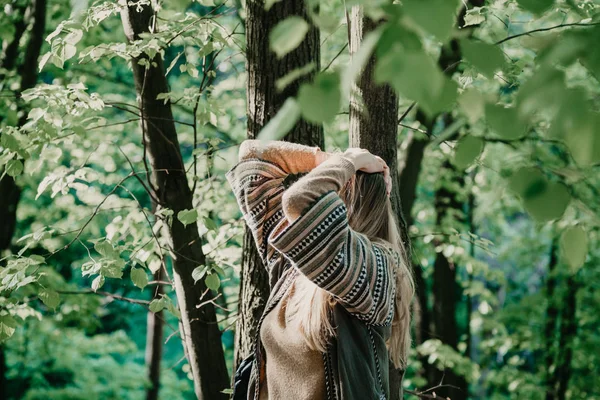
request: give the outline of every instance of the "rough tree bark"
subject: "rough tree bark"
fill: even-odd
[[[211,299],[212,295],[206,288],[203,279],[195,283],[192,274],[193,268],[206,263],[196,222],[185,226],[175,217],[168,231],[173,262],[173,272],[174,284],[181,316],[181,334],[193,377],[196,396],[200,399],[224,399],[228,397],[220,392],[230,386],[221,341],[221,333],[217,324],[214,306],[208,302],[198,309],[197,305]],[[188,184],[170,104],[156,99],[158,94],[169,91],[162,60],[159,56],[149,60],[147,55],[143,54],[132,59],[133,74],[141,112],[142,139],[150,162],[153,184],[151,189],[161,208],[170,208],[176,216],[180,210],[193,209],[192,200],[192,193]],[[155,31],[153,7],[149,4],[141,5],[141,12],[136,12],[136,4],[123,8],[121,14],[125,35],[129,41],[139,40],[140,34]],[[141,59],[152,64],[147,68],[140,64]]]
[[[397,144],[398,118],[398,97],[392,88],[388,85],[376,85],[374,81],[375,55],[373,55],[362,72],[350,102],[350,113],[349,142],[350,146],[364,148],[384,159],[390,168],[393,185],[391,198],[393,207],[401,228],[403,238],[409,249],[407,226],[404,218],[398,181]],[[363,14],[362,9],[358,6],[353,6],[348,15],[349,31],[349,48],[351,56],[358,50],[365,34],[375,29],[377,24]],[[399,399],[403,397],[401,384],[404,371],[397,369],[390,363],[390,386],[391,400]],[[365,105],[362,109],[359,104]]]
[[[279,110],[287,98],[296,94],[301,83],[312,80],[314,73],[308,74],[292,83],[279,93],[275,86],[275,81],[293,70],[311,63],[316,65],[316,72],[320,67],[320,51],[319,30],[312,25],[304,40],[296,49],[279,60],[269,48],[269,32],[279,22],[290,16],[296,15],[308,19],[304,0],[288,0],[275,3],[268,12],[264,8],[265,0],[247,0],[246,5],[246,33],[247,55],[246,68],[248,73],[247,88],[247,114],[248,118],[247,137],[251,139],[256,138],[261,129]],[[266,271],[260,259],[249,229],[246,227],[243,246],[238,318],[236,329],[235,348],[235,366],[250,353],[256,333],[256,327],[269,294],[269,285]],[[324,148],[324,142],[322,126],[310,124],[301,119],[292,131],[285,136],[283,140]]]

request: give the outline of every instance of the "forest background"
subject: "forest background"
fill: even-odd
[[[330,150],[362,146],[383,157],[393,169],[394,206],[411,250],[411,263],[418,289],[413,308],[413,349],[402,383],[396,370],[393,399],[400,398],[400,384],[406,398],[444,396],[454,399],[600,399],[599,191],[600,139],[600,3],[592,0],[330,0],[163,1],[1,0],[0,31],[0,399],[226,399],[234,367],[248,354],[269,288],[263,269],[224,174],[236,161],[238,144],[246,138],[285,139]]]

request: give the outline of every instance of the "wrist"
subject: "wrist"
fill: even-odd
[[[315,167],[318,166],[325,161],[330,158],[331,154],[327,152],[322,151],[320,148],[317,148],[317,150],[315,154]]]

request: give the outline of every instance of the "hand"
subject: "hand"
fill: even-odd
[[[385,162],[381,157],[374,155],[367,150],[360,148],[349,148],[342,154],[347,158],[348,158],[354,163],[356,170],[360,170],[369,173],[376,173],[383,172],[386,188],[387,195],[390,196],[392,188],[392,182],[389,168]]]

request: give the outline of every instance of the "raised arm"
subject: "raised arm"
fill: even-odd
[[[286,218],[273,231],[268,238],[269,243],[291,261],[294,266],[317,285],[330,293],[351,313],[370,324],[391,324],[393,316],[393,302],[395,291],[394,263],[400,260],[390,247],[373,242],[364,235],[351,229],[348,223],[346,206],[337,193],[356,171],[355,158],[339,154],[333,155],[295,183],[284,193],[282,203]]]
[[[279,141],[244,140],[239,147],[239,162],[226,173],[226,177],[232,188],[243,216],[246,221],[256,243],[258,251],[264,265],[268,267],[271,256],[276,252],[267,244],[267,238],[273,227],[279,223],[284,217],[281,205],[281,198],[284,192],[283,180],[290,174],[307,172],[314,168],[320,158],[317,154],[322,153],[318,147],[312,147],[294,143]]]

